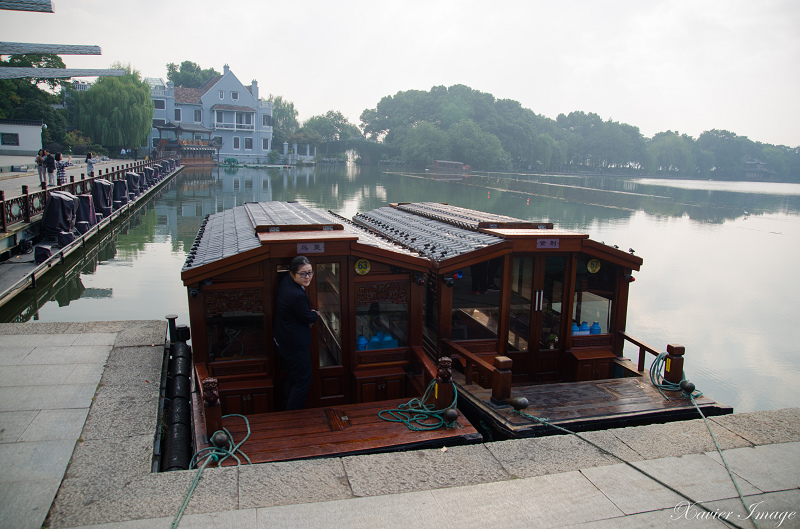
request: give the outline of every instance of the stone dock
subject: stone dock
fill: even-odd
[[[605,452],[572,435],[492,442],[462,447],[205,469],[178,527],[189,528],[260,528],[293,527],[404,528],[408,527],[471,528],[573,527],[594,528],[684,527],[753,527],[702,419],[594,432],[581,434]],[[0,529],[86,527],[135,529],[171,527],[197,471],[151,473],[166,325],[163,321],[0,324]],[[800,408],[718,416],[708,420],[747,503],[761,527],[800,528]]]

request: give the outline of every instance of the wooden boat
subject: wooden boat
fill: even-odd
[[[378,451],[400,447],[437,446],[479,442],[482,436],[460,415],[453,427],[421,432],[410,430],[405,424],[384,421],[377,413],[421,396],[437,374],[436,363],[422,351],[422,304],[425,285],[418,280],[428,272],[430,260],[392,243],[333,214],[304,207],[296,202],[249,203],[206,218],[181,274],[188,291],[195,382],[199,392],[210,385],[220,398],[210,406],[197,399],[196,444],[200,448],[220,426],[235,428],[240,419],[225,415],[242,414],[257,428],[242,449],[255,462]],[[284,378],[272,336],[274,299],[272,292],[287,272],[290,260],[299,253],[310,258],[315,274],[308,291],[312,306],[320,312],[312,346],[313,382],[305,411],[283,411]],[[326,438],[322,451],[317,441],[311,447],[308,440]],[[441,395],[436,409],[443,409],[445,393]]]
[[[394,204],[347,219],[295,203],[270,202],[247,204],[206,218],[181,276],[188,291],[196,383],[200,389],[209,378],[218,384],[219,404],[199,410],[198,444],[222,422],[221,415],[244,414],[260,425],[250,445],[261,461],[419,446],[422,438],[377,418],[375,402],[390,405],[421,394],[437,374],[434,362],[452,358],[459,408],[476,424],[485,424],[485,437],[523,437],[553,430],[515,412],[523,396],[530,403],[526,413],[578,429],[679,419],[691,413],[694,406],[682,400],[665,400],[644,376],[644,355],[659,351],[625,334],[629,285],[642,263],[641,257],[589,239],[587,235],[553,228],[551,223],[537,223],[435,203]],[[283,379],[272,339],[273,291],[291,259],[300,253],[310,258],[316,275],[307,293],[321,315],[312,350],[314,381],[306,411],[282,412]],[[443,430],[421,444],[472,442],[478,437],[471,424],[459,416],[459,428]],[[682,347],[673,344],[669,377],[681,377]],[[622,356],[626,339],[640,347],[639,366]],[[733,411],[706,398],[698,401],[708,415]],[[289,425],[319,425],[297,436]],[[322,452],[310,438],[331,440]],[[362,421],[355,427],[340,418]]]

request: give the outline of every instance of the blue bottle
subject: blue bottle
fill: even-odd
[[[601,334],[601,326],[600,328],[599,322],[595,321],[592,325],[590,329],[590,334]]]
[[[580,326],[579,331],[581,335],[586,335],[590,334],[590,329],[587,322],[582,322]]]
[[[579,332],[579,328],[577,324],[576,323],[572,323],[571,332],[572,335],[574,335],[578,333]]]
[[[366,350],[367,348],[368,341],[364,335],[363,334],[358,336],[357,341],[357,350],[359,351]]]

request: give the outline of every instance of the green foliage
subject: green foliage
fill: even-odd
[[[685,136],[681,136],[668,130],[668,132],[656,134],[647,147],[648,159],[646,167],[649,174],[667,173],[684,176],[692,174],[696,167],[692,151],[692,138]]]
[[[126,70],[127,74],[121,77],[104,77],[99,79],[90,90],[75,95],[71,100],[74,112],[74,123],[77,128],[105,146],[122,147],[133,147],[141,145],[151,128],[154,108],[150,95],[149,85],[141,80],[139,72],[131,69],[130,65],[114,65]]]
[[[403,157],[409,164],[422,167],[430,165],[435,160],[450,160],[450,139],[447,133],[441,130],[433,124],[426,122],[420,122],[407,133],[402,144],[402,149]]]
[[[288,140],[289,136],[294,133],[299,129],[299,124],[297,120],[298,112],[294,107],[294,103],[284,99],[282,96],[273,96],[271,93],[268,99],[273,105],[273,144],[277,145],[281,145]]]
[[[465,119],[452,126],[448,132],[451,154],[452,158],[465,163],[476,169],[489,169],[507,166],[508,156],[497,137],[491,133],[485,132],[473,121],[469,119]]]
[[[559,115],[555,120],[536,114],[513,100],[500,99],[462,85],[436,86],[427,91],[409,90],[381,98],[375,108],[365,109],[360,116],[362,129],[368,138],[381,141],[388,146],[402,149],[403,158],[416,165],[427,165],[431,159],[449,158],[467,163],[477,168],[514,168],[524,170],[609,172],[635,174],[667,174],[696,177],[744,178],[744,162],[756,160],[767,164],[766,178],[800,181],[800,149],[762,144],[727,131],[713,130],[705,132],[697,139],[667,131],[647,140],[636,126],[603,119],[596,114],[578,111]],[[450,139],[449,149],[441,146],[441,135],[433,134],[432,129],[447,133]]]
[[[60,101],[59,97],[39,87],[38,84],[45,84],[50,88],[60,85],[60,80],[47,80],[35,78],[0,79],[0,119],[41,120],[47,126],[42,135],[42,145],[54,143],[62,144],[67,124],[67,113],[64,109],[54,108]],[[64,64],[59,57],[52,55],[12,55],[6,60],[0,59],[0,67],[12,66],[21,67],[57,67],[64,68]]]
[[[267,157],[268,163],[272,165],[277,164],[281,158],[281,154],[278,151],[274,150],[270,150]]]
[[[191,61],[186,60],[181,63],[179,67],[174,63],[167,64],[167,78],[176,86],[198,88],[211,78],[221,74],[213,68],[202,69],[199,65]]]
[[[318,136],[321,141],[335,141],[340,140],[345,141],[352,138],[358,138],[362,137],[361,131],[346,118],[341,112],[330,110],[325,115],[317,116],[313,116],[306,121],[300,131],[305,132],[311,136]]]

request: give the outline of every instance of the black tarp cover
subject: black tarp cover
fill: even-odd
[[[56,236],[62,232],[70,232],[75,228],[76,214],[78,207],[78,198],[70,193],[63,191],[55,191],[51,192],[44,209],[42,220],[42,233],[46,236]]]
[[[144,183],[143,187],[148,187],[154,182],[155,176],[154,177],[155,170],[151,167],[144,167]]]
[[[128,188],[126,180],[114,180],[113,183],[113,200],[114,204],[119,203],[119,207],[128,203]]]
[[[135,196],[139,196],[139,174],[132,172],[128,172],[126,175],[126,180],[128,188],[128,192]]]
[[[95,179],[92,186],[92,193],[94,205],[96,213],[101,213],[103,218],[107,218],[111,215],[112,209],[112,195],[113,187],[110,181],[103,179]]]
[[[96,225],[96,214],[92,197],[90,194],[77,195],[79,200],[76,221],[77,222],[84,221],[88,222],[89,227]]]

